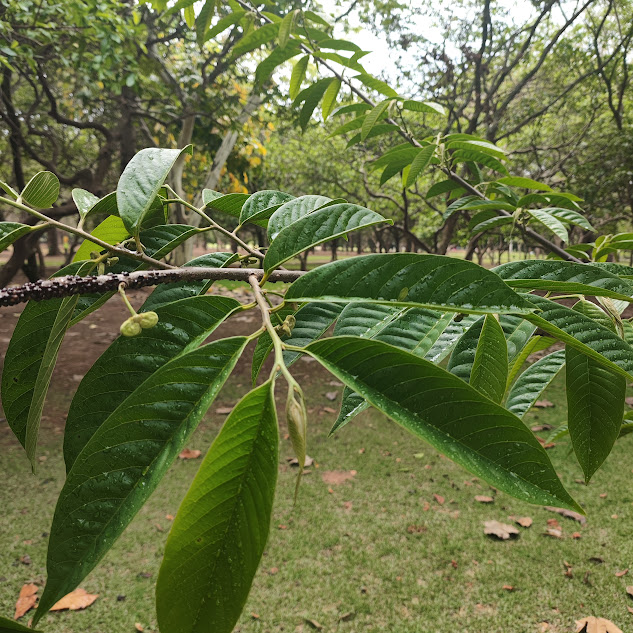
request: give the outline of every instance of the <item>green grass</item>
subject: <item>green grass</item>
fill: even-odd
[[[332,405],[323,395],[334,388],[314,365],[300,362],[296,366],[311,408],[309,452],[320,466],[304,477],[297,506],[293,507],[294,472],[285,466],[285,457],[292,455],[289,441],[282,440],[280,455],[282,464],[269,544],[238,629],[244,633],[294,631],[307,618],[319,621],[327,632],[408,632],[519,633],[542,630],[540,622],[549,622],[548,632],[572,631],[574,620],[590,614],[610,618],[625,631],[630,629],[625,586],[633,583],[633,493],[631,489],[631,435],[620,441],[610,459],[588,487],[573,482],[582,475],[565,442],[549,451],[563,480],[589,515],[585,526],[498,493],[492,505],[475,503],[474,495],[495,493],[376,412],[366,412],[332,439],[326,437],[334,416],[322,409]],[[148,631],[157,630],[152,595],[169,524],[165,514],[175,514],[200,461],[177,461],[148,503],[95,572],[81,586],[101,597],[86,611],[49,614],[39,628],[50,633],[96,633],[133,631],[137,621]],[[21,447],[2,431],[3,512],[0,521],[0,614],[11,616],[21,584],[28,582],[44,583],[47,532],[64,474],[60,453],[62,437],[49,423],[44,429],[40,453],[45,457],[36,476],[31,475]],[[508,522],[508,515],[531,516],[535,522],[513,542],[495,542],[483,534],[483,521],[491,519]],[[563,386],[559,380],[546,394],[555,406],[529,415],[528,424],[560,423],[565,415]],[[223,416],[213,415],[203,423],[188,446],[205,450],[216,435]],[[234,377],[213,407],[234,403],[248,387],[245,369]],[[321,472],[336,469],[358,471],[352,482],[330,487],[322,481]],[[558,518],[565,536],[561,541],[543,535],[548,519]],[[631,574],[617,579],[614,572],[632,566]],[[572,566],[573,578],[565,577],[563,560]],[[27,553],[33,562],[27,566],[18,560]],[[282,400],[286,389],[280,380],[277,393]],[[434,493],[445,498],[443,506],[434,499]],[[339,621],[340,616],[352,612],[351,620]],[[502,589],[505,584],[515,586],[513,593]],[[604,563],[590,562],[590,557],[600,557]],[[406,528],[418,526],[412,535]],[[570,538],[578,530],[581,539]]]

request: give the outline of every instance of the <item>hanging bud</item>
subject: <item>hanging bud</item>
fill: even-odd
[[[136,336],[141,333],[142,328],[140,324],[135,320],[135,317],[129,317],[120,327],[120,331],[121,335],[128,337],[132,337]]]
[[[142,329],[150,329],[154,327],[158,322],[159,318],[156,312],[151,311],[139,314],[135,317],[133,317]]]
[[[296,323],[296,318],[292,315],[288,315],[281,326],[282,333],[288,336],[291,336],[294,327]]]

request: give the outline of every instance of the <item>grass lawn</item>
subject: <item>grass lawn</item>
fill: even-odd
[[[564,481],[589,514],[586,526],[497,493],[493,504],[477,503],[474,495],[494,495],[493,491],[376,412],[368,411],[330,440],[325,437],[335,415],[324,409],[333,405],[323,394],[336,389],[313,363],[299,362],[296,367],[307,393],[311,412],[309,453],[318,463],[304,479],[296,508],[292,503],[295,472],[284,464],[291,451],[289,441],[282,440],[280,455],[282,463],[269,544],[238,629],[244,633],[312,630],[306,619],[317,621],[325,631],[509,633],[574,631],[573,620],[592,614],[611,619],[625,631],[633,626],[625,587],[633,582],[633,510],[631,436],[622,439],[605,467],[588,487],[574,482],[582,475],[564,442],[549,451]],[[155,632],[153,590],[170,521],[197,468],[200,460],[176,461],[154,495],[95,572],[81,586],[101,597],[85,611],[49,614],[41,623],[40,629],[51,633],[132,633],[136,622]],[[3,511],[0,526],[0,613],[12,616],[14,604],[23,582],[44,583],[47,532],[64,474],[60,457],[61,431],[45,425],[40,454],[45,457],[36,476],[31,475],[22,449],[2,430]],[[483,534],[483,521],[493,519],[508,522],[508,515],[533,517],[534,523],[515,541],[494,541]],[[563,385],[559,380],[546,394],[557,406],[531,413],[528,424],[559,423],[565,412]],[[206,450],[216,433],[223,417],[214,413],[201,426],[188,446]],[[235,402],[248,387],[246,369],[234,377],[211,409]],[[351,480],[337,486],[323,482],[323,473],[333,470],[358,471]],[[563,532],[563,539],[544,536],[548,519],[558,519]],[[631,573],[618,579],[614,573],[630,567]],[[571,566],[571,576],[564,576],[565,562]],[[285,390],[281,380],[277,391],[282,399]],[[19,561],[28,554],[30,565]]]

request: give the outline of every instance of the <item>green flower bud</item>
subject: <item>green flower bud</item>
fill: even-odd
[[[140,324],[135,321],[134,317],[130,317],[130,318],[123,322],[120,328],[120,333],[124,336],[128,337],[132,337],[140,334],[142,329]]]
[[[144,313],[138,314],[135,318],[136,322],[144,329],[149,329],[154,327],[158,322],[159,318],[156,312],[151,311]]]

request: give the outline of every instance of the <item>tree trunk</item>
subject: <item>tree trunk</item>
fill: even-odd
[[[58,231],[54,226],[47,231],[47,237],[48,249],[47,256],[59,256],[61,253],[59,245]]]

